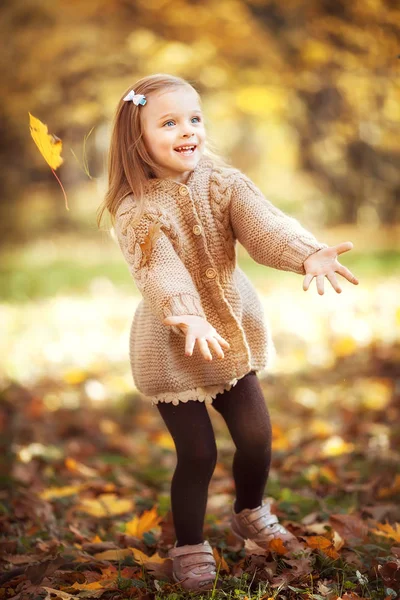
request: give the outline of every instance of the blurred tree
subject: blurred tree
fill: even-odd
[[[85,135],[93,126],[103,133],[94,137],[88,152],[91,175],[104,177],[107,130],[121,92],[140,76],[153,72],[170,72],[185,77],[195,84],[203,96],[213,139],[221,141],[222,150],[271,194],[289,199],[305,180],[309,189],[302,198],[302,207],[318,195],[329,197],[318,217],[327,224],[358,221],[370,216],[383,223],[391,223],[399,217],[400,173],[398,166],[400,117],[400,91],[399,84],[400,12],[397,0],[354,0],[293,0],[283,3],[272,0],[138,0],[131,4],[121,0],[92,0],[48,3],[44,0],[5,0],[1,9],[0,31],[3,41],[0,87],[2,93],[0,146],[2,195],[0,205],[0,244],[17,233],[17,206],[32,185],[56,182],[29,139],[28,111],[47,123],[50,131],[63,139],[65,161],[58,174],[69,191],[87,178],[68,151],[81,149]],[[54,217],[57,227],[69,228],[71,221],[60,196],[54,202]],[[307,179],[291,180],[281,174],[302,172]]]

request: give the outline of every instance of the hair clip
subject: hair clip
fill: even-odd
[[[141,94],[135,94],[134,90],[132,90],[122,99],[125,101],[132,101],[136,106],[141,105],[145,105],[147,101],[145,96]]]

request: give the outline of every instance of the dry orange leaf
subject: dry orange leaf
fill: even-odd
[[[219,571],[225,571],[230,574],[230,570],[229,567],[224,558],[222,554],[220,555],[217,548],[214,547],[212,548],[214,557],[218,569],[219,564],[220,565],[219,569],[221,570]]]
[[[400,542],[400,524],[395,522],[394,527],[388,523],[385,524],[377,523],[377,529],[370,530],[375,534],[383,536],[385,537],[394,539],[396,542]]]
[[[334,559],[339,558],[339,554],[334,547],[333,542],[322,536],[311,536],[306,538],[307,545],[313,549],[319,550],[326,555]]]
[[[62,145],[61,139],[54,135],[48,133],[48,127],[30,113],[29,113],[30,128],[30,132],[33,139],[40,152],[50,167],[53,173],[60,185],[64,195],[67,210],[69,210],[67,202],[67,197],[64,189],[55,171],[63,162],[63,158],[61,157]]]
[[[162,519],[162,517],[158,515],[156,506],[151,509],[152,510],[144,511],[140,517],[134,516],[132,520],[126,523],[126,527],[125,532],[140,539],[142,539],[144,533],[159,526],[159,524]]]
[[[71,587],[81,590],[99,590],[107,587],[107,583],[109,585],[114,585],[115,579],[115,577],[113,580],[109,581],[104,580],[96,581],[89,583],[81,584],[77,582],[74,582]],[[76,598],[76,596],[73,597]]]
[[[274,538],[269,544],[269,549],[274,552],[280,555],[284,555],[288,553],[288,549],[284,546],[283,541],[279,538]]]
[[[123,514],[133,510],[133,500],[120,498],[115,494],[110,493],[108,494],[101,494],[96,499],[86,498],[81,499],[81,503],[77,507],[78,510],[99,518]]]
[[[97,471],[79,462],[72,458],[68,457],[65,460],[65,466],[69,471],[78,473],[86,477],[94,477],[97,475]]]
[[[49,594],[45,597],[48,598],[56,596],[56,598],[60,598],[62,600],[72,600],[76,598],[76,596],[63,591],[48,587],[44,586],[40,586]]]
[[[160,557],[157,552],[151,556],[149,556],[144,553],[136,548],[130,547],[129,549],[134,556],[135,560],[140,563],[145,565],[148,563],[157,563],[161,564],[167,561],[169,559]]]
[[[400,492],[400,474],[397,474],[392,484],[389,488],[385,487],[378,490],[378,497],[381,498],[389,497],[396,494]]]
[[[161,223],[150,223],[147,236],[145,239],[140,245],[142,252],[142,258],[140,266],[144,266],[148,261],[154,248],[157,241],[162,235],[161,230]]]
[[[58,487],[54,487],[48,488],[39,493],[40,498],[46,500],[50,500],[54,498],[60,498],[70,496],[78,493],[82,491],[87,487],[86,484],[80,484],[78,485],[74,485]]]
[[[110,560],[121,561],[126,557],[132,555],[131,549],[116,549],[108,550],[98,553],[94,555],[95,558],[101,560]]]

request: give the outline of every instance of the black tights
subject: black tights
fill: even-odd
[[[217,460],[217,449],[213,427],[205,403],[190,399],[187,403],[179,402],[178,406],[171,403],[160,402],[156,405],[173,439],[177,453],[177,463],[171,485],[171,507],[178,546],[201,543],[203,539],[203,529],[209,485]],[[236,447],[232,469],[236,493],[235,512],[247,508],[254,508],[261,505],[271,461],[271,425],[268,411],[257,375],[252,371],[240,379],[230,390],[219,393],[213,401],[212,405],[224,418]]]

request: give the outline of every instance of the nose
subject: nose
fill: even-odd
[[[192,132],[187,132],[183,134],[183,137],[185,137],[189,138],[195,134]]]

